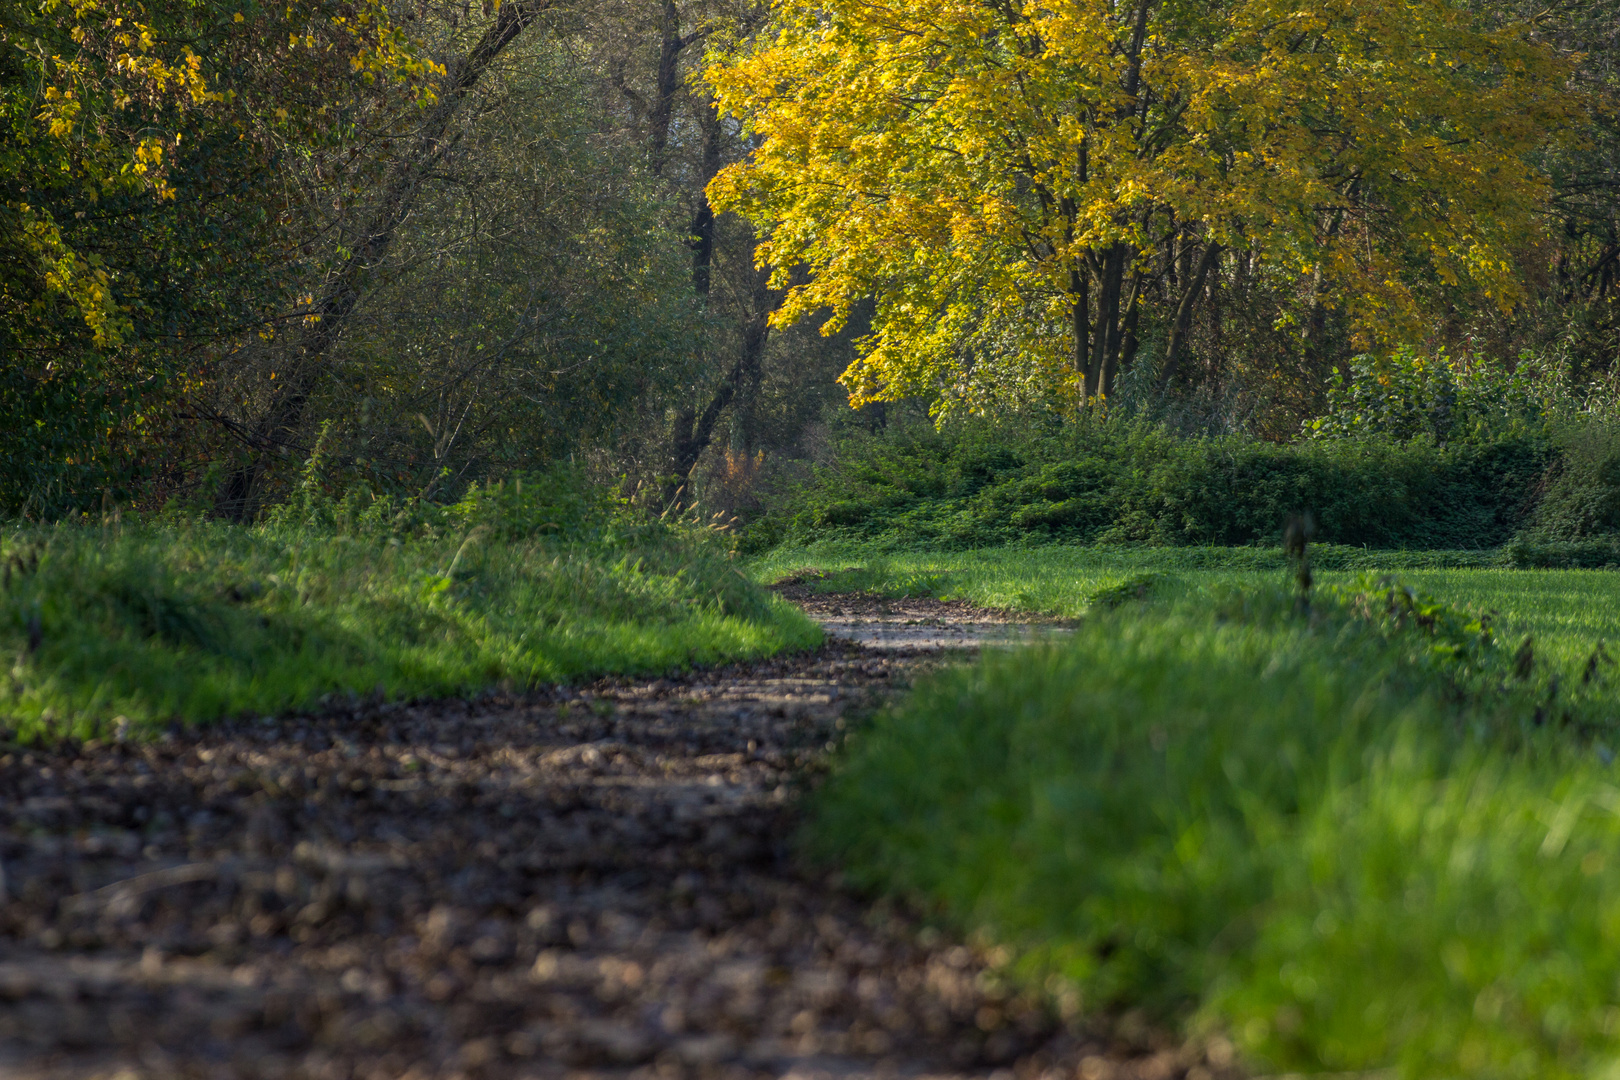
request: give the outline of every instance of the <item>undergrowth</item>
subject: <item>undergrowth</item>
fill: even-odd
[[[1067,642],[987,656],[922,685],[910,700],[853,736],[843,761],[816,797],[807,850],[840,865],[857,886],[905,896],[949,921],[1014,947],[1013,977],[1071,988],[1091,1010],[1146,1008],[1186,1026],[1223,1029],[1260,1069],[1361,1070],[1393,1067],[1408,1077],[1568,1077],[1594,1075],[1620,1057],[1614,986],[1620,971],[1620,806],[1611,765],[1615,696],[1609,652],[1596,644],[1575,676],[1542,662],[1532,643],[1496,633],[1491,621],[1376,577],[1318,591],[1307,613],[1280,587],[1153,603],[1154,580],[1103,598]]]
[[[722,546],[698,533],[630,514],[613,496],[564,473],[477,489],[449,507],[396,502],[359,492],[334,501],[309,485],[261,526],[245,528],[174,517],[141,523],[7,528],[0,535],[0,653],[10,661],[0,684],[0,725],[20,740],[151,730],[175,721],[198,722],[228,714],[308,708],[334,691],[405,697],[464,693],[498,685],[517,687],[617,673],[655,672],[814,645],[820,632],[795,610],[736,573]]]

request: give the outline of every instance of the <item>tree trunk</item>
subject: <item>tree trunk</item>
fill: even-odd
[[[741,407],[750,413],[762,379],[763,358],[769,335],[769,318],[780,299],[768,286],[769,270],[756,270],[751,293],[753,303],[742,330],[741,354],[701,411],[690,407],[677,411],[671,445],[672,474],[664,489],[666,507],[689,501],[677,493],[690,488],[690,473],[713,440],[716,425],[727,407]],[[701,183],[691,229],[693,288],[705,306],[711,291],[716,219],[703,188],[721,168],[723,128],[711,98],[701,98],[700,125],[704,140],[699,167]],[[751,417],[743,417],[745,442],[752,442]]]
[[[1128,252],[1122,251],[1119,274],[1120,282],[1115,288],[1114,317],[1110,332],[1109,344],[1100,376],[1100,392],[1105,400],[1114,393],[1116,377],[1129,363],[1135,352],[1135,334],[1141,293],[1145,279],[1139,271],[1133,272],[1127,300],[1122,305],[1117,297],[1123,292],[1124,278],[1124,266],[1128,259]]]
[[[682,408],[676,414],[672,442],[672,474],[665,484],[664,501],[666,509],[678,509],[691,503],[689,491],[690,475],[697,462],[712,440],[713,430],[721,414],[731,402],[742,379],[743,360],[740,356],[737,363],[722,382],[701,413],[691,407]]]
[[[1320,346],[1326,327],[1326,313],[1321,296],[1323,276],[1319,262],[1312,273],[1311,298],[1301,342],[1302,357],[1309,364],[1314,354]],[[1344,210],[1340,208],[1334,211],[1328,227],[1326,242],[1330,243],[1338,236],[1344,217]]]
[[[1070,284],[1072,351],[1076,378],[1082,392],[1082,402],[1087,401],[1096,393],[1088,360],[1090,353],[1090,299],[1089,278],[1082,268],[1075,267],[1070,270]]]
[[[1116,242],[1108,248],[1102,260],[1102,275],[1099,283],[1098,306],[1088,378],[1089,396],[1106,397],[1109,390],[1108,375],[1113,365],[1113,349],[1117,348],[1118,340],[1119,306],[1125,258],[1125,244]]]
[[[1197,299],[1203,290],[1205,281],[1219,254],[1220,246],[1211,241],[1205,247],[1200,259],[1184,284],[1182,295],[1173,318],[1172,327],[1158,381],[1158,389],[1161,394],[1165,391],[1178,368]]]
[[[711,100],[705,97],[701,123],[704,139],[700,168],[704,186],[698,193],[689,242],[693,252],[693,286],[705,307],[710,294],[716,218],[706,195],[706,183],[720,170],[722,128],[719,116]]]
[[[1134,363],[1138,347],[1138,339],[1137,334],[1139,322],[1140,308],[1139,298],[1141,286],[1139,281],[1133,290],[1132,301],[1127,307],[1127,312],[1123,326],[1118,362],[1118,371],[1122,372],[1130,369]]]
[[[1129,322],[1129,332],[1134,333],[1135,310],[1141,286],[1140,274],[1135,275],[1129,301],[1122,306],[1124,277],[1130,254],[1126,243],[1116,241],[1108,250],[1103,260],[1092,354],[1091,369],[1088,373],[1088,397],[1093,395],[1105,402],[1112,393]],[[1128,64],[1121,102],[1116,110],[1116,118],[1122,125],[1137,114],[1140,106],[1141,72],[1150,0],[1137,0],[1132,16],[1132,34],[1127,56]]]
[[[325,357],[361,298],[364,275],[387,254],[397,230],[412,210],[420,184],[455,141],[446,136],[465,99],[497,57],[551,4],[551,0],[507,0],[491,27],[465,56],[450,64],[439,89],[437,104],[428,112],[408,153],[394,170],[370,222],[342,265],[328,276],[317,304],[296,348],[295,355],[268,408],[246,437],[253,460],[230,474],[215,497],[215,513],[237,522],[251,515],[257,487],[273,452],[292,446],[309,400],[327,374]]]
[[[665,506],[690,505],[689,489],[691,472],[713,440],[715,429],[726,408],[733,405],[738,398],[757,394],[762,377],[764,353],[769,339],[769,318],[780,297],[768,286],[769,270],[755,270],[753,305],[743,329],[741,347],[737,360],[702,411],[689,407],[676,414],[672,444],[673,473],[664,488]]]
[[[679,33],[679,12],[673,0],[665,0],[662,8],[660,57],[655,80],[654,96],[649,113],[649,168],[654,176],[661,176],[666,162],[669,129],[672,121],[675,97],[680,85],[679,74],[679,55],[688,43]]]

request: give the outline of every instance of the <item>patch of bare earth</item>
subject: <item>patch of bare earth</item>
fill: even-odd
[[[653,681],[612,683],[525,697],[411,704],[355,703],[319,715],[226,723],[152,744],[0,750],[0,1075],[8,1078],[463,1077],[842,1077],[985,1074],[1027,1080],[1202,1077],[1222,1072],[1213,1062],[1139,1032],[1092,1037],[1048,1002],[1009,990],[986,955],[798,869],[788,856],[798,787],[836,741],[846,712],[868,708],[937,652],[868,649],[835,640],[819,653]]]

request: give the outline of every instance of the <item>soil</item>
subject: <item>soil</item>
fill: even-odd
[[[1231,1074],[1225,1045],[1180,1048],[1142,1025],[1089,1026],[1063,998],[1015,991],[996,971],[1005,956],[968,945],[891,907],[865,901],[791,857],[799,793],[819,773],[845,726],[946,655],[936,648],[872,648],[834,638],[820,652],[655,680],[607,682],[528,695],[416,703],[335,701],[318,715],[237,720],[148,742],[0,748],[0,1075],[9,1078],[416,1078],[623,1077],[676,1078],[983,1076],[1006,1080],[1200,1079]]]

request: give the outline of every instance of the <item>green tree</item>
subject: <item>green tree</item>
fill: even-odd
[[[287,229],[290,201],[279,163],[342,139],[378,83],[419,88],[434,71],[379,4],[302,0],[286,5],[179,3],[148,6],[131,0],[0,0],[0,415],[0,508],[46,514],[94,500],[159,464],[155,431],[173,427],[172,396],[206,376],[202,346],[272,317],[300,254]]]

